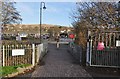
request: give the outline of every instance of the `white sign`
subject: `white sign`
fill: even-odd
[[[12,56],[25,55],[25,50],[23,49],[13,49],[12,52]]]
[[[17,36],[16,39],[17,41],[21,41],[21,37],[19,36]]]
[[[116,42],[116,46],[120,46],[120,40],[117,40]]]

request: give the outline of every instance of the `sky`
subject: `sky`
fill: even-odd
[[[46,9],[44,9],[46,10],[42,9],[42,24],[51,24],[55,25],[68,26],[72,26],[71,23],[72,23],[72,19],[70,18],[72,13],[76,8],[76,3],[74,2],[45,2]],[[23,19],[22,24],[39,24],[40,22],[40,17],[39,19],[40,15],[40,2],[17,2],[15,5],[15,6],[20,13],[20,14],[22,18]],[[43,7],[43,4],[42,5]]]

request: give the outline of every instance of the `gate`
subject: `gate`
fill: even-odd
[[[106,32],[101,32],[97,34],[92,35],[90,39],[89,38],[88,49],[89,53],[87,53],[87,62],[89,62],[90,66],[94,66],[107,67],[120,67],[120,31],[110,31]]]

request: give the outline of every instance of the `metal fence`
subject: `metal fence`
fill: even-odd
[[[110,49],[108,50],[106,49],[102,51],[93,50],[93,52],[91,54],[91,66],[98,66],[111,67],[120,67],[120,49]]]
[[[39,62],[40,58],[41,58],[46,54],[47,50],[48,43],[46,41],[45,43],[37,45],[33,44],[26,44],[28,45],[24,44],[26,45],[20,44],[22,45],[18,44],[20,45],[3,45],[2,48],[1,53],[2,51],[2,66],[14,66],[22,64],[30,64],[34,65]]]
[[[68,51],[74,58],[75,60],[76,58],[76,62],[81,63],[82,63],[82,50],[81,46],[77,45],[72,42],[69,43],[70,49],[69,47]]]
[[[42,61],[42,59],[48,51],[48,43],[49,42],[45,41],[43,43],[36,46],[37,47],[36,50],[37,50],[36,53],[36,60],[37,64],[41,59]]]
[[[34,48],[33,50],[32,45],[28,44],[29,45],[3,45],[2,48],[2,60],[3,66],[13,66],[21,64],[32,64],[32,57]]]
[[[90,66],[94,66],[107,67],[120,67],[120,43],[119,45],[120,41],[120,32],[115,32],[117,31],[113,32],[112,31],[110,32],[102,32],[91,37],[91,38],[88,44],[88,51],[86,51],[90,53],[88,54],[87,52],[87,62],[89,62]],[[99,44],[97,44],[101,41],[102,42],[104,47],[102,48],[104,49],[99,50],[98,47],[99,49]]]

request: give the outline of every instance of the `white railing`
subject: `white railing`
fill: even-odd
[[[32,45],[28,44],[26,45],[3,45],[2,48],[2,65],[5,66],[9,66],[13,65],[16,66],[14,65],[25,64],[33,64],[32,60],[34,60],[33,56],[35,52],[33,50],[35,49],[34,44]]]
[[[35,44],[29,44],[25,45],[27,44],[23,45],[24,44],[20,45],[3,45],[2,48],[2,52],[1,50],[2,54],[2,66],[14,66],[22,64],[32,64],[33,66],[37,63],[38,63],[40,59],[42,59],[44,55],[45,55],[47,51],[46,52],[47,48],[47,45],[48,47],[47,42],[46,42],[42,44],[40,44],[35,46]]]
[[[48,43],[49,42],[45,41],[41,44],[37,45],[37,55],[36,53],[37,56],[36,61],[38,64],[39,60],[43,60],[42,59],[47,52],[48,50],[47,51],[48,47]]]

